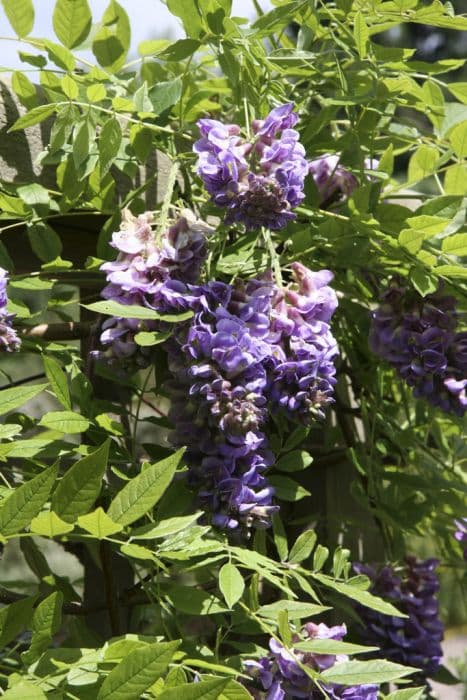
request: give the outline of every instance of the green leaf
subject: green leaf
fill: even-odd
[[[103,539],[122,530],[123,526],[112,521],[112,520],[101,507],[100,507],[91,513],[78,517],[78,525],[85,530],[99,539]]]
[[[107,464],[110,440],[108,440],[91,454],[74,463],[61,479],[52,497],[52,508],[65,522],[75,522],[78,517],[87,513],[95,501],[101,490],[103,478]]]
[[[432,146],[422,145],[415,152],[410,159],[408,170],[408,182],[415,183],[432,174],[435,170],[439,155],[438,150]]]
[[[99,139],[99,159],[101,175],[101,178],[107,173],[119,151],[122,140],[122,133],[120,125],[117,119],[113,117],[105,122],[102,128]]]
[[[358,11],[355,15],[354,22],[354,29],[353,31],[358,53],[360,58],[363,59],[366,57],[367,51],[367,46],[370,34],[369,30],[362,12]]]
[[[56,411],[45,414],[40,420],[39,425],[68,434],[72,434],[84,432],[88,429],[90,422],[79,414],[72,411]]]
[[[203,24],[198,7],[198,3],[193,0],[167,0],[167,6],[171,14],[181,19],[186,33],[190,37],[199,38],[203,30]]]
[[[362,590],[348,583],[335,581],[330,577],[320,573],[313,573],[312,577],[324,585],[365,606],[384,614],[399,617],[408,617],[391,604],[384,601],[365,590]]]
[[[299,536],[293,546],[289,556],[289,561],[292,563],[298,563],[307,559],[310,555],[316,543],[317,537],[316,533],[312,530],[307,530]]]
[[[106,98],[107,94],[105,86],[99,83],[95,83],[88,86],[86,90],[87,99],[91,104],[99,102]]]
[[[101,66],[112,71],[117,71],[123,66],[130,45],[131,37],[131,29],[127,13],[119,3],[115,0],[111,0],[105,11],[101,22],[101,26],[95,35],[92,45],[92,50],[94,55]]]
[[[149,347],[164,342],[171,336],[171,332],[143,332],[145,331],[137,333],[134,337],[134,341],[139,345],[143,347]]]
[[[71,100],[77,100],[79,93],[79,88],[77,83],[70,75],[66,74],[60,81],[61,88],[66,96]]]
[[[309,491],[295,481],[285,476],[279,476],[275,475],[270,477],[270,482],[274,487],[278,498],[285,501],[292,502],[298,501],[310,495]]]
[[[20,117],[14,123],[8,130],[8,133],[15,131],[22,130],[42,122],[53,114],[54,114],[56,107],[52,104],[48,104],[46,105],[41,105],[30,110],[24,115]]]
[[[19,71],[14,71],[12,77],[12,86],[20,101],[28,110],[34,108],[37,103],[37,95],[35,86],[33,84],[25,74]]]
[[[425,695],[426,687],[419,687],[417,688],[408,688],[395,691],[386,696],[385,695],[385,700],[421,700]]]
[[[151,89],[149,96],[154,110],[156,114],[160,114],[170,107],[178,102],[182,94],[182,79],[178,77],[174,79],[166,82],[161,82]]]
[[[37,385],[23,386],[15,388],[0,390],[0,414],[5,414],[29,401],[48,387],[48,384],[35,384]]]
[[[54,62],[59,67],[67,71],[73,71],[76,66],[76,62],[72,53],[65,47],[49,40],[45,40],[44,45],[50,60]]]
[[[27,681],[22,680],[13,687],[9,689],[2,695],[2,699],[11,700],[47,700],[46,696],[39,686]]]
[[[454,151],[456,155],[460,158],[467,157],[467,119],[453,128],[449,135],[449,140]]]
[[[130,543],[131,544],[123,544],[120,548],[121,553],[126,557],[134,558],[141,560],[150,560],[154,561],[155,557],[154,553],[146,547]]]
[[[183,448],[167,458],[155,464],[150,465],[128,483],[114,498],[108,510],[108,514],[114,522],[127,525],[138,519],[153,508],[168,487],[183,456],[184,450]]]
[[[308,452],[301,450],[296,451],[290,452],[283,456],[275,463],[274,467],[280,471],[291,472],[301,471],[309,466],[314,460]]]
[[[189,311],[179,314],[161,315],[154,311],[145,307],[133,305],[126,305],[111,301],[99,301],[91,304],[83,305],[86,308],[97,313],[122,318],[132,318],[144,320],[162,320],[171,323],[181,322],[187,320],[193,316],[193,312]]]
[[[332,639],[312,639],[306,641],[294,643],[293,648],[302,651],[311,652],[319,654],[330,654],[334,655],[347,654],[359,654],[368,652],[378,650],[378,647],[370,646],[372,647],[340,641]]]
[[[29,481],[14,490],[14,491],[2,505],[0,512],[0,533],[6,536],[14,535],[22,531],[41,510],[48,499],[51,490],[57,476],[57,466],[53,465]]]
[[[179,641],[155,643],[132,651],[108,674],[104,681],[97,696],[97,700],[127,700],[140,698],[143,693],[164,673],[180,643]]]
[[[193,39],[180,39],[170,45],[159,54],[160,57],[168,61],[173,61],[177,62],[185,59],[193,55],[197,49],[201,46],[200,42]]]
[[[39,259],[44,262],[48,262],[54,260],[59,257],[62,251],[62,242],[58,235],[49,225],[44,222],[37,222],[32,224],[28,224],[27,230],[30,243],[32,249]]]
[[[0,648],[3,648],[12,641],[29,625],[35,600],[34,596],[15,602],[0,609]]]
[[[293,620],[294,619],[310,617],[322,614],[324,612],[329,609],[329,607],[308,603],[303,603],[298,601],[280,600],[278,602],[262,606],[258,609],[257,614],[264,617],[276,619],[279,612],[285,610],[288,614],[289,619]]]
[[[23,661],[28,665],[37,659],[49,646],[53,637],[60,628],[62,607],[63,603],[63,594],[60,592],[54,592],[40,603],[35,610],[32,621],[32,637],[30,649],[22,655]]]
[[[226,612],[229,610],[221,602],[219,598],[204,591],[192,587],[171,585],[167,592],[167,596],[177,612],[193,615],[208,615]]]
[[[465,195],[467,176],[467,165],[459,163],[448,167],[445,172],[444,186],[446,194],[457,195]]]
[[[438,283],[435,276],[429,273],[424,268],[417,266],[410,271],[410,279],[415,288],[423,297],[437,290]]]
[[[67,48],[71,49],[82,43],[90,33],[92,21],[92,15],[87,0],[57,0],[53,14],[53,25],[54,31],[57,37]]]
[[[66,375],[57,360],[49,356],[43,355],[43,361],[46,375],[52,389],[57,399],[62,405],[66,409],[70,410],[72,406],[68,384]]]
[[[154,524],[149,524],[132,530],[131,535],[132,539],[150,539],[165,538],[171,535],[175,534],[184,530],[194,523],[203,513],[202,511],[187,516],[175,517],[163,520],[161,522]]]
[[[467,82],[452,82],[447,85],[448,90],[462,103],[467,104]]]
[[[215,679],[175,686],[163,691],[158,696],[158,700],[218,700],[229,683],[231,679],[225,678]]]
[[[233,608],[235,604],[239,601],[243,594],[245,588],[245,584],[242,575],[236,566],[230,563],[226,563],[220,570],[219,575],[219,588],[229,608]]]
[[[15,33],[22,38],[28,35],[33,28],[35,15],[32,0],[1,0],[5,13]]]
[[[52,511],[48,511],[40,514],[31,521],[30,526],[30,530],[35,534],[51,538],[71,532],[74,528],[74,526],[64,521]]]
[[[322,678],[329,682],[345,685],[358,685],[368,683],[374,683],[378,684],[393,681],[419,671],[418,669],[383,660],[372,660],[370,661],[352,661],[339,663],[321,673]]]
[[[442,251],[447,254],[461,257],[467,255],[467,233],[458,233],[460,234],[455,234],[446,238],[442,242]]]
[[[467,278],[467,268],[459,265],[451,265],[447,264],[445,265],[441,265],[433,269],[433,272],[438,275],[449,278],[458,278],[462,279]]]

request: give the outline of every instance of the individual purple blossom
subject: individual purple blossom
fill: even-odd
[[[6,270],[0,267],[0,351],[12,352],[20,349],[21,343],[16,331],[11,325],[15,315],[8,312],[7,307],[8,300],[7,295],[7,290],[8,274]]]
[[[342,699],[351,700],[377,700],[378,686],[373,684],[354,686],[346,686],[316,681],[305,672],[304,666],[315,672],[321,672],[349,659],[346,655],[321,654],[294,649],[290,651],[274,638],[269,641],[270,654],[256,661],[250,660],[245,662],[247,673],[256,681],[257,687],[247,687],[257,700],[293,700],[300,698],[307,698],[311,700],[321,700],[324,696],[334,700]],[[340,642],[346,634],[346,625],[340,625],[328,628],[324,623],[316,624],[309,622],[304,625],[300,635],[294,635],[293,642],[317,639],[332,639]]]
[[[158,238],[152,228],[153,213],[146,212],[136,217],[124,209],[121,228],[113,234],[111,245],[119,251],[116,261],[104,263],[100,268],[106,272],[108,284],[102,291],[102,298],[126,305],[136,305],[145,307],[163,315],[187,310],[198,300],[192,293],[193,283],[197,281],[201,267],[206,257],[206,233],[209,229],[204,223],[196,220],[190,211],[186,211],[166,230]],[[162,327],[158,321],[111,317],[102,324],[101,344],[109,350],[98,354],[138,367],[144,367],[150,362],[151,350],[137,345],[134,339],[136,334],[142,331],[155,331]]]
[[[409,617],[403,618],[383,614],[362,606],[358,606],[358,611],[363,623],[360,632],[365,642],[379,647],[379,651],[371,655],[418,668],[423,677],[432,676],[439,668],[442,657],[441,642],[443,638],[444,627],[439,617],[437,594],[439,590],[439,580],[435,570],[439,563],[437,559],[418,560],[412,556],[407,556],[402,570],[399,571],[388,565],[379,570],[365,564],[354,564],[354,568],[358,573],[367,575],[371,581],[370,592],[393,604]]]
[[[457,528],[455,535],[456,540],[460,542],[464,546],[464,550],[463,554],[465,559],[467,560],[467,517],[455,520],[455,524]]]
[[[394,279],[382,297],[379,307],[373,311],[369,341],[371,350],[391,364],[412,389],[415,397],[427,399],[430,403],[446,412],[451,412],[463,416],[467,408],[467,333],[458,330],[459,317],[456,298],[442,294],[441,288],[423,298],[417,291],[407,289],[398,279]]]
[[[234,124],[226,125],[211,119],[201,119],[198,123],[202,138],[194,143],[194,151],[198,154],[197,171],[201,177],[213,203],[226,210],[225,224],[243,223],[248,231],[266,227],[274,230],[284,228],[296,216],[292,210],[300,204],[304,197],[303,188],[309,165],[297,131],[292,128],[298,122],[298,116],[293,110],[293,103],[288,103],[272,110],[265,120],[255,120],[252,125],[253,135],[250,143],[240,136],[240,127]]]

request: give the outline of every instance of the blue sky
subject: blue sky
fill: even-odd
[[[118,0],[129,14],[132,30],[132,53],[135,53],[139,42],[148,38],[163,37],[171,37],[175,38],[185,35],[177,19],[170,15],[167,9],[161,0]],[[32,36],[55,39],[52,27],[52,17],[55,0],[34,0],[36,15]],[[27,67],[18,60],[17,54],[19,43],[11,41],[5,41],[0,38],[1,51],[0,66],[11,68]],[[252,0],[233,0],[233,15],[252,18],[256,16]],[[89,0],[93,16],[93,21],[99,20],[108,4],[107,0]],[[15,37],[13,33],[0,5],[0,37]],[[260,0],[261,6],[265,9],[270,6],[270,1]],[[28,50],[24,43],[21,48]]]

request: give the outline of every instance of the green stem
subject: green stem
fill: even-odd
[[[272,241],[271,233],[269,229],[263,228],[262,233],[269,255],[271,262],[271,266],[273,270],[276,283],[279,287],[283,287],[282,272],[281,273],[280,259]]]

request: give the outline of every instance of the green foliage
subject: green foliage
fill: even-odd
[[[351,563],[362,552],[382,562],[400,560],[418,537],[430,536],[427,554],[437,554],[460,580],[461,552],[453,537],[453,520],[465,510],[465,448],[462,422],[414,399],[408,387],[368,351],[369,314],[387,280],[397,274],[424,297],[437,289],[440,280],[464,313],[467,245],[467,85],[462,57],[422,62],[414,49],[384,45],[383,31],[402,31],[415,24],[465,32],[467,20],[439,1],[339,0],[335,3],[279,2],[251,23],[232,16],[230,0],[167,0],[167,7],[183,26],[185,37],[144,41],[128,61],[132,30],[124,8],[113,0],[93,19],[87,0],[55,0],[52,21],[56,40],[31,37],[35,11],[31,0],[1,0],[8,20],[20,41],[23,69],[14,71],[11,86],[23,108],[8,129],[22,138],[31,126],[51,135],[35,166],[47,168],[52,180],[0,183],[0,264],[10,270],[9,307],[23,336],[24,377],[46,376],[44,383],[30,384],[17,373],[13,354],[1,366],[5,388],[0,390],[0,541],[8,556],[19,541],[23,566],[31,571],[24,584],[0,575],[1,697],[23,700],[152,700],[248,700],[243,660],[264,656],[271,636],[295,652],[360,655],[369,649],[353,641],[300,639],[295,636],[306,621],[356,621],[355,602],[389,616],[404,616],[393,606],[369,593],[366,577],[352,576]],[[183,450],[173,451],[168,440],[170,395],[163,344],[193,313],[161,315],[149,307],[98,299],[104,280],[99,265],[116,254],[108,244],[126,206],[135,214],[154,209],[158,236],[173,213],[188,207],[213,224],[206,277],[229,282],[279,268],[286,278],[291,262],[333,271],[340,303],[333,329],[340,348],[336,402],[326,421],[292,430],[276,416],[270,429],[274,461],[269,478],[281,508],[271,528],[236,543],[211,525],[186,486]],[[294,224],[271,234],[270,246],[257,232],[243,233],[218,223],[220,210],[210,202],[193,169],[197,119],[207,117],[240,124],[244,134],[273,107],[293,100],[300,115],[300,137],[310,160],[326,153],[338,154],[359,183],[349,200],[320,209],[316,188],[310,183]],[[97,348],[98,324],[111,316],[142,321],[134,341],[155,359],[150,368],[130,376],[114,365],[97,371],[90,353]],[[417,700],[425,695],[411,668],[383,660],[348,660],[317,675],[321,683],[416,683],[381,696],[389,700]],[[44,545],[47,539],[81,563],[78,578],[67,570],[57,573]],[[91,47],[97,65],[83,61],[80,49]],[[161,331],[149,330],[146,322],[161,321]],[[380,160],[369,169],[367,158]]]

